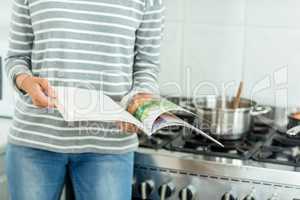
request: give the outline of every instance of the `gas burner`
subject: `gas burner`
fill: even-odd
[[[263,146],[253,157],[254,160],[262,162],[266,162],[270,163],[286,165],[295,165],[300,162],[299,157],[300,159],[299,149],[287,148],[281,147],[267,146]]]
[[[210,151],[215,152],[225,153],[234,154],[238,154],[238,152],[237,147],[238,147],[237,143],[224,143],[223,141],[224,147],[220,147],[220,146],[214,144],[210,144],[209,147]]]
[[[221,147],[214,143],[201,136],[195,135],[191,135],[188,137],[179,137],[166,146],[167,149],[174,151],[184,152],[209,156],[215,156],[219,157],[232,158],[244,160],[248,159],[258,148],[258,145],[261,145],[261,142],[255,143],[250,142],[245,139],[237,140],[231,141],[233,140],[222,141],[223,147]]]
[[[270,129],[269,126],[265,125],[267,124],[256,122],[253,127],[252,129],[252,133],[254,134],[261,135],[266,135],[268,134]]]
[[[215,144],[211,144],[210,146],[210,150],[213,152],[222,152],[230,154],[235,154],[240,155],[244,157],[247,157],[249,153],[253,149],[254,145],[246,140],[238,140],[240,141],[223,142],[224,146],[224,148],[221,147]]]
[[[139,146],[142,147],[157,149],[161,149],[162,148],[167,144],[171,142],[174,138],[178,137],[181,132],[180,126],[179,128],[172,127],[174,128],[169,128],[160,130],[156,133],[149,137],[143,134],[140,134],[139,137]]]
[[[268,139],[271,133],[271,131],[270,127],[263,123],[257,122],[255,122],[255,123],[251,131],[251,132],[248,133],[247,136],[246,136],[249,141],[254,142],[264,141]]]
[[[285,134],[278,134],[273,138],[272,142],[272,146],[285,147],[293,147],[300,146],[300,140],[289,136]]]
[[[204,139],[205,140],[201,139],[199,140],[198,138],[200,137],[197,136],[192,138],[186,139],[184,139],[184,144],[183,142],[182,148],[195,149],[200,150],[204,150],[208,145],[208,141]]]
[[[294,135],[295,136],[287,134],[288,128],[287,126],[283,126],[285,127],[280,127],[277,131],[278,134],[284,136],[282,137],[286,137],[288,138],[299,142],[300,145],[300,134]]]
[[[274,163],[279,164],[296,166],[300,166],[300,155],[299,151],[300,143],[300,138],[290,137],[285,133],[285,130],[276,131],[269,126],[256,120],[255,120],[251,131],[244,136],[243,138],[235,140],[230,140],[218,139],[224,146],[224,148],[217,145],[202,136],[197,134],[190,129],[187,128],[177,127],[166,128],[157,132],[150,137],[143,135],[139,135],[140,145],[142,147],[154,149],[166,149],[171,151],[197,154],[206,156],[246,160],[251,159],[260,162]],[[199,124],[198,118],[193,115],[185,115],[182,113],[178,113],[179,117],[199,128],[210,135],[213,135],[209,130]],[[183,100],[180,98],[171,99],[178,104]]]
[[[221,147],[215,144],[214,143],[210,145],[210,150],[213,152],[218,152],[230,154],[237,154],[235,155],[240,156],[243,158],[249,158],[249,156],[253,153],[252,151],[256,149],[256,144],[244,139],[241,140],[231,141],[223,142],[224,146],[224,148]]]
[[[257,152],[252,158],[257,161],[271,163],[276,164],[289,165],[296,166],[300,166],[300,140],[296,140],[289,137],[285,134],[282,131],[281,133],[277,131],[271,136],[267,142],[265,142],[263,146]]]
[[[211,156],[215,156],[220,157],[237,159],[244,160],[249,159],[264,143],[270,136],[274,134],[269,128],[269,127],[264,124],[259,123],[255,123],[254,130],[248,133],[242,138],[235,140],[230,140],[218,139],[225,147],[221,147],[200,135],[198,135],[189,129],[183,128],[181,136],[178,137],[167,145],[165,147],[166,149],[174,151],[190,153]],[[201,129],[206,133],[211,134],[209,130],[205,129]]]

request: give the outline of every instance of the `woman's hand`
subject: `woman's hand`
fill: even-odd
[[[147,101],[151,100],[153,97],[153,95],[148,93],[137,93],[132,99],[130,103],[127,108],[127,111],[132,114],[134,114],[137,109]],[[138,132],[138,128],[134,125],[129,123],[124,122],[120,122],[119,126],[122,131],[130,133],[134,133]]]
[[[30,96],[31,96],[33,104],[36,106],[43,108],[50,107],[55,107],[55,102],[56,96],[54,90],[51,86],[47,79],[31,76],[27,74],[21,74],[16,77],[16,83],[17,87],[25,92]]]
[[[129,113],[134,114],[138,108],[146,102],[152,99],[153,97],[153,95],[148,93],[139,93],[134,96],[133,97],[130,103],[127,108],[127,110]]]

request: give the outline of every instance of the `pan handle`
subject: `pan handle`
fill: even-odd
[[[253,116],[257,116],[261,115],[266,114],[272,111],[272,108],[270,106],[266,106],[256,105],[258,106],[254,106],[251,110],[250,114]]]
[[[291,136],[295,136],[299,134],[300,132],[300,125],[296,126],[292,128],[288,129],[286,133]]]

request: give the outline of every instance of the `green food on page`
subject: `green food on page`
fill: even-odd
[[[166,112],[173,109],[178,109],[178,106],[175,104],[167,100],[163,99],[155,99],[146,102],[139,107],[134,114],[134,115],[138,120],[142,121],[149,116],[150,112],[153,110],[158,110],[163,111],[165,110]]]

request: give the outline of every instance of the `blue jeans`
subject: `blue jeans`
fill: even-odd
[[[9,189],[12,200],[59,200],[64,183],[66,173],[69,172],[75,195],[76,200],[131,200],[131,184],[133,173],[133,165],[134,153],[120,154],[121,155],[88,153],[74,154],[63,154],[9,144],[7,148],[6,157],[6,173],[8,177]]]

